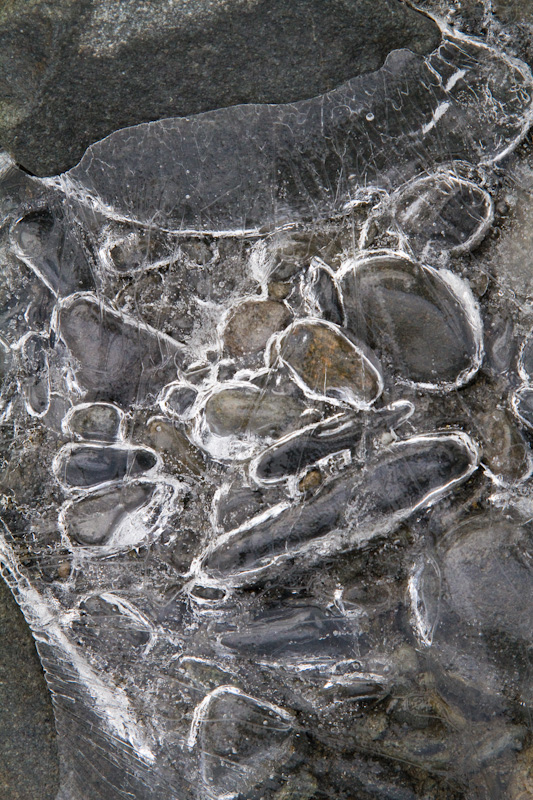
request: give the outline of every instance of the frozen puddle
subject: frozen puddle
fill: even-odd
[[[498,49],[442,25],[442,44],[428,56],[393,50],[379,70],[353,79],[322,97],[282,106],[243,106],[121,129],[91,147],[77,167],[55,178],[38,180],[1,161],[0,188],[7,209],[0,239],[0,361],[2,438],[0,565],[34,633],[54,698],[63,777],[59,800],[309,800],[346,797],[411,800],[473,800],[484,795],[519,800],[531,766],[530,622],[518,612],[531,578],[533,350],[526,299],[501,293],[483,255],[510,190],[506,162],[529,129],[533,111],[533,80],[527,66]]]

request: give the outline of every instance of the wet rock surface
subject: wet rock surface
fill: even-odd
[[[219,436],[228,437],[237,435],[271,437],[282,434],[304,424],[306,407],[302,402],[288,395],[264,394],[258,386],[243,384],[245,385],[223,388],[214,394],[206,401],[205,418],[210,431]]]
[[[120,428],[123,414],[120,409],[112,404],[102,403],[95,403],[91,404],[85,404],[72,408],[65,422],[65,427],[74,437],[84,440],[93,440],[107,442],[112,442],[120,437]]]
[[[488,9],[476,24],[475,2],[462,4],[455,28],[443,25],[443,2],[426,2],[432,20],[399,3],[386,6],[439,29],[430,51],[400,49],[319,98],[278,106],[247,106],[117,131],[91,148],[77,168],[43,181],[20,171],[6,155],[0,161],[0,488],[0,562],[33,631],[54,703],[62,781],[58,800],[341,800],[523,800],[531,789],[531,566],[533,379],[531,284],[528,249],[533,183],[529,129],[533,112],[533,77]],[[144,39],[144,31],[128,39],[130,3],[99,16],[88,3],[84,45],[113,60]],[[362,65],[380,29],[373,18],[372,36],[353,48]],[[250,5],[242,14],[250,21],[262,4]]]
[[[287,306],[272,300],[263,301],[249,301],[234,309],[227,322],[223,335],[225,347],[230,356],[239,356],[264,350],[264,349],[272,334],[286,327],[291,319],[291,313]]]
[[[362,349],[348,339],[340,327],[315,320],[296,322],[277,342],[277,350],[279,357],[289,368],[308,396],[339,401],[358,407],[368,406],[375,401],[381,392],[381,372],[377,359],[366,356]]]
[[[59,333],[76,362],[80,364],[78,375],[80,381],[91,393],[95,400],[112,401],[128,405],[137,397],[140,401],[148,394],[155,396],[162,387],[176,375],[175,358],[179,351],[178,343],[147,328],[141,328],[132,320],[125,320],[121,315],[101,306],[93,295],[73,296],[59,308],[57,319]],[[127,340],[130,346],[123,346]]]

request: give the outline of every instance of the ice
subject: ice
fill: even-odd
[[[440,24],[442,43],[430,56],[394,50],[379,70],[356,77],[324,96],[282,106],[238,106],[183,119],[166,119],[115,132],[89,149],[79,165],[60,177],[31,179],[6,158],[0,162],[1,568],[32,628],[54,700],[63,776],[59,800],[305,800],[348,797],[418,800],[518,800],[530,770],[531,492],[533,405],[532,314],[524,256],[531,185],[529,130],[533,112],[533,80],[527,66],[502,50],[504,42],[477,39]]]
[[[275,342],[273,358],[278,357],[289,369],[295,380],[309,398],[328,401],[335,405],[344,403],[355,408],[366,408],[376,401],[382,391],[383,384],[380,366],[374,354],[350,341],[339,326],[320,320],[311,318],[293,323]]]
[[[67,217],[66,218],[60,204],[57,208],[44,208],[28,213],[15,223],[12,232],[14,250],[18,257],[26,263],[56,296],[65,296],[77,291],[89,290],[94,287],[94,261],[83,228]]]
[[[197,746],[201,753],[202,777],[209,796],[222,800],[236,797],[263,774],[267,775],[272,766],[276,766],[288,751],[293,719],[287,712],[271,704],[264,703],[244,694],[237,687],[223,686],[216,689],[208,695],[196,709],[188,745]]]
[[[380,443],[380,436],[400,425],[411,415],[413,408],[408,401],[400,401],[390,406],[365,415],[343,412],[282,438],[260,454],[252,463],[252,474],[259,483],[272,483],[296,474],[334,454],[349,450],[354,458],[361,449],[365,454],[372,445],[374,436]]]
[[[141,401],[148,393],[155,397],[162,387],[177,374],[174,358],[180,349],[178,343],[145,326],[141,326],[134,320],[129,320],[102,305],[95,296],[82,294],[69,296],[57,309],[56,328],[75,360],[74,367],[80,382],[91,394],[94,400],[114,401],[128,405],[137,398]]]
[[[458,483],[467,479],[477,467],[477,453],[474,445],[468,437],[456,434],[415,437],[393,444],[359,473],[359,469],[351,470],[330,482],[308,502],[298,503],[285,507],[281,504],[247,524],[222,536],[209,547],[201,562],[201,570],[214,577],[233,583],[246,583],[285,560],[304,554],[312,564],[335,552],[344,552],[362,545],[375,537],[387,534],[419,508],[431,503]]]
[[[423,258],[443,251],[455,253],[471,250],[482,241],[490,228],[494,214],[492,198],[488,192],[472,181],[461,176],[460,171],[442,169],[429,175],[423,175],[415,178],[381,201],[367,221],[364,228],[361,243],[363,247],[371,247],[372,239],[385,229],[389,235],[396,235],[398,243],[406,249]]]
[[[85,403],[72,408],[64,420],[64,431],[79,439],[112,442],[120,437],[120,430],[124,415],[120,408],[108,403]]]
[[[59,452],[54,464],[54,469],[59,481],[69,486],[84,488],[93,486],[112,481],[119,481],[128,476],[135,476],[151,470],[157,463],[157,457],[152,451],[135,448],[128,448],[112,446],[72,444],[68,445]]]
[[[270,609],[245,625],[241,624],[235,632],[221,636],[221,644],[230,649],[249,656],[268,658],[278,661],[293,660],[297,665],[303,659],[314,659],[326,656],[339,661],[353,653],[353,643],[350,631],[343,628],[345,622],[341,616],[336,616],[319,608],[300,606],[293,608]]]
[[[426,58],[405,50],[392,51],[380,71],[357,77],[320,99],[281,106],[241,106],[182,119],[168,119],[117,132],[89,148],[81,163],[57,182],[68,193],[119,220],[128,220],[176,231],[242,232],[340,213],[372,187],[390,189],[422,172],[453,160],[489,164],[498,161],[516,145],[529,127],[532,110],[532,78],[526,66],[474,38],[445,29],[440,47]],[[123,174],[136,176],[124,183]],[[115,169],[107,169],[111,159]]]

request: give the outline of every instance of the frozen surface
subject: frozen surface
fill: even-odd
[[[321,97],[287,106],[245,106],[123,129],[91,147],[77,168],[54,179],[31,179],[6,158],[0,162],[1,492],[0,564],[36,638],[54,702],[61,754],[61,800],[341,800],[521,800],[532,795],[531,583],[533,498],[530,487],[533,416],[533,315],[520,269],[510,198],[532,195],[528,148],[517,149],[533,118],[533,79],[527,67],[504,52],[442,26],[442,44],[429,57],[394,50],[382,68]],[[510,213],[495,249],[489,237],[503,206]]]

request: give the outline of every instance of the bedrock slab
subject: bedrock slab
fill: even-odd
[[[405,47],[422,54],[432,51],[441,37],[436,25],[428,18],[396,0],[336,0],[326,4],[318,0],[252,0],[201,0],[197,2],[138,3],[134,0],[52,0],[15,1],[0,9],[0,142],[25,168],[38,175],[55,174],[75,165],[87,147],[118,128],[167,117],[194,114],[214,108],[252,102],[285,103],[321,94],[355,75],[380,68],[390,50]]]

